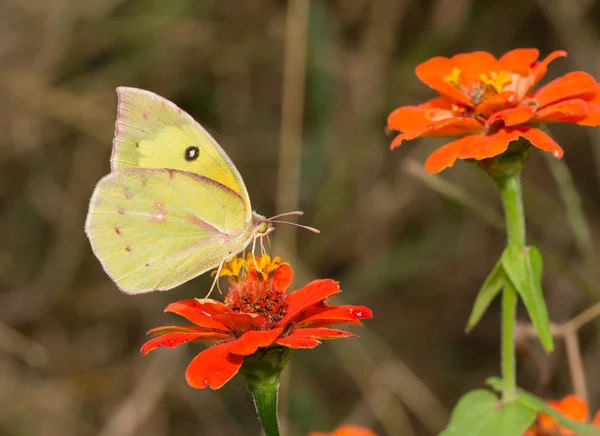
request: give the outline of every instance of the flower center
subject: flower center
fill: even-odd
[[[281,282],[276,279],[276,274],[280,267],[289,265],[278,257],[272,258],[265,254],[258,259],[250,253],[247,258],[239,257],[234,258],[224,264],[218,275],[228,277],[230,284],[230,289],[224,301],[235,311],[259,315],[266,320],[266,328],[276,323],[282,319],[287,312],[286,289],[281,289]]]
[[[282,319],[287,312],[286,292],[278,288],[275,282],[271,279],[263,280],[258,276],[252,276],[252,275],[231,286],[228,294],[225,299],[225,303],[229,305],[234,311],[259,315],[266,319],[268,325],[276,323]]]

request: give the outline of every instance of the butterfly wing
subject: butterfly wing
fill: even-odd
[[[129,168],[110,173],[99,182],[92,196],[85,228],[93,249],[108,274],[124,292],[133,294],[170,289],[218,266],[222,260],[243,250],[252,237],[255,225],[252,220],[246,221],[246,203],[240,194],[227,187],[208,178],[194,173],[168,169]]]
[[[118,110],[111,162],[112,171],[132,167],[153,168],[170,168],[194,173],[213,180],[237,193],[245,204],[245,220],[249,223],[252,214],[249,197],[244,183],[238,170],[225,152],[203,127],[184,111],[171,102],[158,95],[148,91],[135,88],[119,87],[117,91],[118,97]]]

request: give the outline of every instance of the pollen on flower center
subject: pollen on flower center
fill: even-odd
[[[226,304],[234,311],[259,315],[265,319],[267,327],[276,323],[284,317],[287,311],[286,290],[281,288],[281,281],[276,279],[278,271],[281,267],[289,268],[289,264],[278,257],[272,258],[265,254],[260,257],[255,257],[251,253],[246,260],[242,257],[235,258],[224,264],[219,275],[226,276],[230,282],[230,288],[225,300]]]
[[[225,299],[225,303],[235,311],[255,314],[263,317],[267,320],[267,324],[273,324],[281,320],[287,312],[287,303],[285,290],[279,289],[276,283],[271,280],[263,280],[259,277],[253,276],[248,276],[247,278],[231,286],[228,294]]]
[[[483,74],[480,75],[480,79],[482,83],[491,88],[497,93],[501,93],[505,86],[512,83],[512,77],[504,71],[498,72],[491,72],[489,75]]]
[[[460,78],[461,73],[461,69],[454,67],[451,72],[450,74],[445,77],[444,76],[444,81],[458,88],[460,88],[461,83]]]

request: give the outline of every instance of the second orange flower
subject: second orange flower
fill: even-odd
[[[523,137],[536,147],[549,152],[559,159],[563,154],[562,147],[536,126],[543,124],[562,122],[591,126],[600,126],[600,86],[591,75],[580,71],[568,73],[533,91],[533,89],[545,74],[549,63],[559,57],[567,56],[565,51],[555,51],[539,62],[538,49],[514,49],[498,59],[484,51],[456,55],[451,58],[435,57],[419,65],[415,70],[419,79],[431,88],[439,92],[440,96],[417,106],[406,106],[398,108],[389,115],[387,122],[389,130],[401,132],[391,143],[392,150],[404,141],[422,137],[458,137],[430,155],[425,164],[427,172],[435,173],[453,165],[457,159],[469,159],[482,160],[502,154],[507,150],[509,143]]]

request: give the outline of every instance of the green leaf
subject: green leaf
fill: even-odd
[[[460,399],[453,412],[449,424],[439,436],[521,436],[535,419],[535,411],[517,402],[504,404],[491,392],[484,390],[476,390],[466,394]]]
[[[504,285],[506,277],[502,264],[502,258],[496,264],[484,282],[477,296],[473,306],[472,311],[467,324],[466,331],[469,332],[474,327],[475,327],[494,299],[500,292]]]
[[[584,424],[567,418],[555,409],[550,406],[547,402],[540,398],[521,389],[518,389],[518,395],[517,402],[523,406],[528,408],[537,413],[542,412],[550,416],[556,420],[560,426],[573,430],[579,435],[584,436],[600,436],[600,428],[588,424]],[[493,376],[485,382],[497,391],[501,391],[502,387],[502,380]]]
[[[504,252],[502,256],[502,262],[506,274],[517,290],[528,312],[530,318],[538,333],[541,342],[545,350],[549,352],[553,350],[553,341],[550,329],[550,323],[546,306],[541,286],[542,268],[542,260],[541,253],[534,246],[528,246],[521,249],[515,245],[509,245]]]

